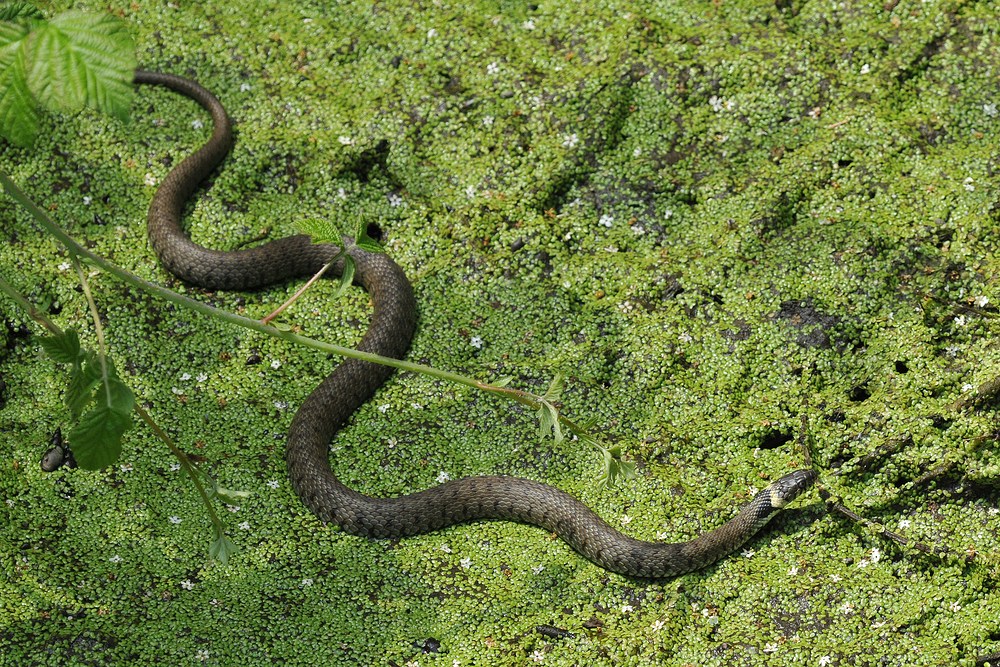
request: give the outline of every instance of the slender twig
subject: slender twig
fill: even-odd
[[[404,360],[392,358],[320,341],[274,327],[257,320],[219,309],[143,279],[133,274],[85,248],[71,237],[23,192],[4,171],[0,169],[0,185],[51,235],[67,248],[70,253],[83,258],[109,273],[153,295],[186,308],[247,329],[324,352],[422,374],[496,394],[505,396],[535,409],[541,408],[544,400],[531,393],[494,385],[459,374]],[[558,413],[558,421],[576,435],[587,435],[586,431],[563,415]]]
[[[268,315],[261,319],[262,324],[268,324],[291,305],[308,289],[322,277],[325,273],[339,258],[341,253],[338,253],[331,261],[327,263],[305,283],[289,298]]]
[[[134,410],[160,440],[165,443],[178,460],[194,484],[208,511],[213,524],[219,534],[225,534],[225,527],[215,510],[210,497],[200,478],[200,472],[190,460],[186,453],[175,444],[169,436],[152,418],[142,407],[136,404]]]

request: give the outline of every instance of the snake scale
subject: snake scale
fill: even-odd
[[[286,462],[292,486],[305,505],[323,521],[336,524],[348,533],[375,538],[397,538],[437,530],[457,523],[485,519],[507,520],[534,524],[558,535],[580,554],[605,569],[633,577],[654,578],[669,577],[699,569],[725,557],[751,538],[772,516],[811,485],[816,475],[810,470],[794,470],[760,492],[729,522],[688,542],[675,544],[642,542],[618,532],[574,497],[543,483],[509,476],[478,476],[449,481],[419,493],[390,498],[371,498],[343,485],[331,472],[328,449],[334,434],[392,373],[390,368],[347,358],[309,395],[295,415],[288,434]],[[207,289],[248,290],[314,274],[338,253],[336,246],[312,244],[308,236],[298,235],[269,242],[253,248],[229,252],[207,249],[191,241],[180,224],[188,199],[229,153],[233,142],[229,117],[220,102],[208,90],[181,76],[137,70],[134,77],[135,83],[161,85],[192,99],[211,114],[214,128],[210,139],[170,171],[156,191],[148,212],[148,233],[151,245],[164,267],[181,280]],[[400,358],[407,352],[416,324],[416,307],[411,285],[399,267],[387,255],[368,253],[345,240],[356,266],[355,281],[368,291],[374,309],[369,328],[357,348],[385,356]]]

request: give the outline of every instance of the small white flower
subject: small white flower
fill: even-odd
[[[237,525],[242,530],[248,530],[250,529],[250,525],[248,521],[244,521]]]
[[[411,402],[411,407],[416,410],[422,410],[423,408],[424,407],[420,404],[415,402]]]
[[[232,513],[236,513],[240,511],[242,507],[233,505],[226,504],[226,509]]]
[[[741,555],[746,558],[751,558],[755,555],[755,551],[751,549],[744,549],[741,551]]]
[[[432,39],[438,35],[437,30],[434,28],[430,28],[427,32],[427,37],[428,39]]]
[[[960,603],[956,601],[952,601],[949,606],[949,609],[953,612],[957,612],[961,611],[962,608]]]
[[[175,515],[171,516],[167,519],[173,524],[179,524],[183,521],[182,520],[181,518]]]
[[[960,314],[954,318],[954,321],[957,326],[965,326],[967,322],[964,314]]]
[[[384,414],[389,410],[390,406],[389,404],[380,404],[377,408],[377,409],[380,413]]]
[[[465,190],[466,197],[470,199],[475,198],[476,194],[476,189],[473,185],[469,185]]]
[[[450,475],[445,471],[441,471],[436,478],[438,483],[443,483],[450,480]]]
[[[818,662],[820,667],[826,667],[832,663],[832,659],[830,655],[821,656]]]
[[[199,649],[195,655],[196,659],[202,662],[206,662],[209,659],[210,655],[209,651],[204,649]]]
[[[204,125],[202,120],[200,119],[196,119],[190,123],[193,129],[201,129]]]
[[[522,28],[526,30],[534,30],[536,26],[532,19],[527,19],[522,24]]]
[[[722,99],[717,96],[713,96],[709,99],[709,103],[713,110],[713,111],[718,112],[722,111],[724,107],[724,103]]]
[[[907,519],[901,519],[898,524],[899,529],[905,529],[910,527],[911,525],[911,520]]]
[[[607,214],[603,214],[599,220],[599,224],[609,228],[611,227],[614,221],[614,216]]]
[[[998,108],[996,103],[987,103],[983,105],[983,110],[986,115],[990,117],[996,117],[998,114]]]
[[[203,382],[207,380],[207,374],[203,373],[199,373],[196,377],[196,381],[199,382]]]
[[[251,91],[252,87],[250,83],[245,82],[240,85],[240,91],[242,92],[246,92]]]
[[[276,369],[280,368],[282,364],[280,360],[275,359],[271,361],[270,365],[272,369]]]
[[[989,297],[982,295],[976,297],[974,301],[977,307],[981,308],[986,307],[989,303]]]
[[[278,489],[281,483],[277,480],[270,480],[265,484],[269,487],[273,489]]]
[[[778,651],[778,643],[766,643],[762,649],[764,653],[773,653]]]
[[[671,209],[667,209],[664,213],[664,218],[668,220],[672,217],[674,213]]]
[[[849,602],[844,602],[839,608],[841,612],[845,614],[849,614],[853,612],[854,608],[853,604]]]
[[[483,339],[478,336],[474,336],[470,338],[470,345],[477,349],[481,349],[483,346]]]
[[[93,199],[89,196],[84,196],[83,199],[83,204],[88,206],[91,204],[92,200]]]
[[[633,157],[637,158],[641,156],[642,152],[642,148],[640,147],[635,147],[633,151]]]
[[[640,225],[636,224],[631,226],[632,231],[635,236],[639,236],[644,235],[647,231]]]
[[[537,575],[541,573],[545,568],[544,565],[539,564],[531,568],[533,574]]]
[[[971,392],[975,387],[973,384],[969,383],[964,383],[962,386],[961,390],[964,392]]]
[[[181,465],[182,464],[174,462],[176,463],[172,463],[169,467],[171,471],[177,471],[181,469]]]
[[[125,464],[120,465],[120,470],[123,472],[129,472],[133,471],[133,464],[129,463],[125,463]]]
[[[471,558],[467,557],[465,557],[460,560],[460,566],[464,569],[468,569],[470,568],[472,563]]]
[[[575,133],[566,134],[563,138],[562,145],[567,148],[574,148],[579,142],[579,136]]]
[[[693,338],[689,333],[685,332],[679,335],[679,340],[683,343],[688,343],[692,342]]]
[[[347,194],[344,188],[340,187],[342,188],[338,188],[338,192],[337,194],[338,198],[342,199],[346,199],[347,198]]]
[[[399,207],[404,204],[404,200],[398,193],[393,193],[388,196],[388,201],[391,207]]]
[[[449,545],[445,544],[438,549],[444,553],[449,554],[453,553],[453,551]]]
[[[658,619],[652,623],[651,628],[655,633],[662,629],[665,625],[665,621],[661,620],[662,619]]]
[[[72,267],[71,263],[67,262],[63,262],[58,265],[58,269],[61,271],[67,271]]]
[[[960,350],[959,346],[948,346],[944,349],[949,356],[953,357],[957,356],[957,355]]]
[[[288,408],[288,401],[278,400],[274,402],[274,407],[279,410],[284,410]]]
[[[861,67],[860,72],[862,74],[867,74],[870,72],[870,68],[869,64],[866,63]]]
[[[535,663],[540,663],[544,661],[544,654],[540,650],[536,650],[531,654],[531,658]]]
[[[878,563],[881,558],[881,551],[877,548],[873,548],[869,557],[872,563]]]
[[[180,388],[174,387],[172,387],[171,390],[172,394],[180,396],[185,394],[184,390]]]
[[[963,185],[964,189],[970,192],[975,191],[974,181],[970,176],[964,180]]]
[[[122,561],[122,560],[121,556],[116,554],[116,555],[111,556],[108,560],[112,563],[118,563]]]
[[[194,583],[189,580],[183,580],[180,584],[183,589],[187,590],[191,590],[195,587]]]
[[[631,522],[632,518],[628,515],[623,515],[620,519],[620,523],[623,525],[627,525]]]
[[[191,376],[190,374],[185,372],[180,376],[180,380],[182,381],[186,381],[190,380]]]
[[[499,73],[499,64],[496,62],[492,62],[486,67],[487,74],[491,75],[495,75]]]
[[[340,144],[346,146],[355,144],[353,138],[347,135],[341,135],[337,138]]]
[[[490,115],[491,116],[486,116],[482,119],[482,123],[484,127],[491,127],[495,121],[495,117]]]
[[[157,181],[154,175],[150,173],[146,173],[144,177],[144,183],[148,186],[156,186]]]
[[[799,569],[797,566],[793,566],[789,569],[788,576],[797,576],[799,573]]]
[[[312,578],[303,578],[301,584],[303,587],[307,587],[312,586],[314,582]]]
[[[835,582],[840,582],[842,578],[840,575],[836,574],[831,574],[829,578],[832,582],[837,583]]]

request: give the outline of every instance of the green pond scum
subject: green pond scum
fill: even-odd
[[[185,224],[197,242],[222,249],[294,233],[297,220],[324,219],[348,233],[363,219],[381,225],[385,247],[413,281],[421,314],[411,360],[541,393],[555,374],[566,376],[561,407],[636,462],[638,478],[607,490],[598,486],[599,452],[577,440],[541,441],[532,411],[488,395],[411,373],[397,373],[332,442],[332,466],[344,483],[374,496],[407,493],[464,475],[511,474],[548,482],[577,495],[611,523],[640,539],[682,541],[727,521],[754,491],[805,462],[799,443],[808,444],[823,487],[870,524],[832,513],[811,490],[743,549],[715,566],[668,581],[638,581],[606,573],[539,528],[482,522],[391,543],[351,537],[314,519],[289,488],[283,462],[284,433],[300,402],[338,360],[176,308],[94,270],[89,277],[119,374],[158,423],[224,487],[253,492],[219,511],[240,551],[225,567],[207,557],[212,525],[193,487],[164,446],[141,424],[125,436],[121,460],[103,471],[40,471],[39,459],[68,415],[62,401],[66,371],[43,355],[38,328],[7,298],[0,298],[0,662],[4,665],[731,665],[983,665],[1000,652],[998,399],[975,391],[1000,376],[1000,25],[997,1],[522,1],[98,2],[40,3],[48,17],[70,8],[117,14],[134,35],[140,66],[195,78],[222,99],[236,125],[236,149],[189,208]],[[210,119],[192,102],[166,90],[141,88],[127,124],[100,114],[44,115],[38,143],[31,150],[0,144],[1,168],[86,247],[143,277],[248,317],[263,317],[296,290],[293,284],[254,293],[209,293],[181,285],[161,269],[145,239],[145,208],[166,172],[207,137]],[[79,328],[85,347],[95,345],[87,304],[66,253],[7,197],[0,197],[0,272],[63,328]],[[369,299],[357,289],[334,301],[335,281],[322,281],[282,318],[308,336],[352,346],[368,326]],[[888,540],[880,527],[939,551],[931,554]]]

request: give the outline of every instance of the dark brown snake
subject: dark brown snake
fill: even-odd
[[[392,373],[391,368],[347,358],[311,393],[295,415],[288,436],[286,460],[292,486],[307,507],[323,521],[336,524],[348,533],[375,538],[398,538],[433,531],[462,522],[485,519],[507,520],[533,524],[555,533],[582,555],[603,568],[629,576],[655,578],[674,576],[707,566],[734,551],[752,537],[772,516],[811,485],[816,475],[810,470],[795,470],[760,492],[729,522],[686,543],[670,544],[641,542],[618,532],[575,498],[547,484],[508,476],[480,476],[454,480],[412,495],[390,498],[371,498],[343,485],[330,470],[328,447],[334,434]],[[213,116],[213,133],[208,142],[170,171],[154,195],[147,218],[150,243],[166,269],[184,281],[208,289],[248,290],[314,274],[338,253],[336,246],[311,244],[309,236],[299,235],[232,252],[213,251],[193,243],[182,229],[181,221],[188,198],[228,154],[232,145],[230,121],[220,102],[207,90],[189,80],[174,75],[136,71],[135,83],[162,85],[196,101]],[[416,307],[412,289],[401,269],[386,255],[365,252],[346,241],[356,265],[355,281],[368,291],[374,308],[370,326],[357,348],[389,357],[404,357],[416,326]]]

